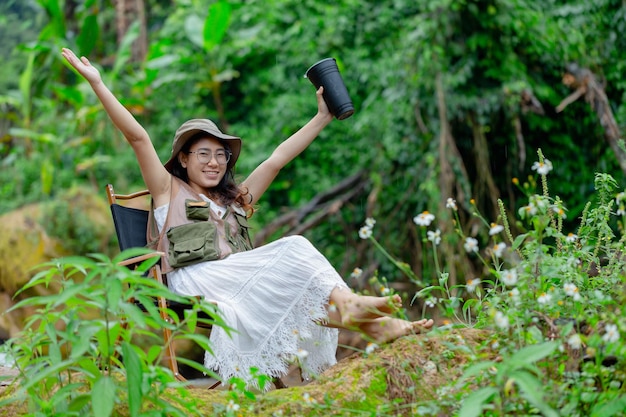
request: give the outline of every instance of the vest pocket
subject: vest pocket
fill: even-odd
[[[241,215],[235,212],[235,218],[239,226],[240,232],[237,236],[238,244],[240,246],[239,251],[245,251],[253,249],[253,245],[251,239],[249,229],[250,227],[246,217]]]
[[[201,262],[215,260],[220,258],[220,253],[216,226],[211,222],[207,221],[187,224],[170,228],[167,232],[167,236],[169,241],[168,260],[171,267],[178,268]]]

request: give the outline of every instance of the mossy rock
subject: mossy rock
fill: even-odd
[[[38,294],[43,290],[50,293],[56,290],[52,287],[46,289],[41,285],[14,299],[16,292],[26,284],[36,272],[36,267],[57,258],[72,255],[82,255],[91,252],[113,253],[112,247],[116,244],[115,233],[108,205],[104,197],[87,188],[73,188],[60,194],[52,200],[40,203],[28,205],[0,216],[0,311],[7,311],[15,302],[24,297],[32,296],[34,290]],[[24,317],[28,315],[28,310],[7,314],[0,315],[0,337],[13,336],[19,330]]]

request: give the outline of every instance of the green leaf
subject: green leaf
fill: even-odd
[[[131,56],[131,48],[134,41],[139,37],[140,29],[139,22],[135,20],[129,27],[120,44],[116,55],[116,59],[112,70],[110,74],[112,78],[117,78],[119,75],[123,67],[130,58]]]
[[[86,394],[82,394],[77,396],[72,397],[72,399],[68,405],[68,410],[71,411],[78,412],[82,411],[85,407],[89,405],[91,401],[91,399],[90,395]]]
[[[100,379],[97,380],[93,387],[91,395],[92,406],[92,410],[94,414],[94,417],[107,417],[111,416],[115,403],[115,396],[116,388],[114,380],[110,377],[104,374]]]
[[[485,387],[473,392],[464,399],[460,410],[459,411],[458,417],[477,417],[481,415],[485,405],[488,404],[490,399],[494,396],[498,394],[498,390],[493,387]]]
[[[597,404],[594,407],[591,411],[591,417],[604,417],[619,416],[623,416],[624,410],[626,410],[626,395],[622,395],[606,402]]]
[[[465,380],[475,376],[486,370],[495,366],[495,362],[491,361],[485,361],[483,362],[478,362],[469,366],[464,372],[457,383],[457,384],[461,384]]]
[[[142,392],[141,390],[143,378],[143,373],[142,364],[138,354],[131,345],[126,342],[122,344],[123,359],[126,370],[128,395],[128,402],[130,414],[133,417],[138,416],[141,408],[142,398]]]
[[[230,21],[231,8],[230,4],[224,1],[220,1],[209,6],[209,11],[203,27],[203,46],[206,51],[210,51],[217,46],[221,44],[223,38],[229,25]]]
[[[541,381],[528,372],[524,371],[514,371],[509,374],[509,377],[513,379],[520,389],[524,398],[541,411],[543,416],[548,417],[557,417],[560,415],[543,400],[544,387]]]
[[[100,28],[98,22],[97,15],[89,15],[84,20],[79,34],[76,38],[79,49],[79,56],[89,56],[94,49],[96,44],[100,37]]]
[[[19,78],[19,88],[22,95],[22,113],[27,120],[26,126],[29,124],[31,109],[31,88],[32,84],[35,60],[35,52],[31,52],[28,57],[26,68],[22,72]]]
[[[511,246],[512,250],[515,250],[519,248],[527,236],[527,234],[521,234],[517,236]]]
[[[184,29],[188,39],[195,45],[202,48],[204,43],[203,38],[203,23],[201,19],[196,15],[189,15],[185,20]]]
[[[27,138],[37,142],[46,144],[59,145],[60,141],[58,139],[54,134],[46,132],[42,133],[27,129],[21,128],[10,128],[9,133],[13,136],[21,138]]]
[[[113,311],[118,310],[119,304],[122,300],[122,296],[123,288],[122,281],[116,278],[117,277],[113,277],[106,281],[107,291],[106,295],[107,299],[108,309]]]
[[[545,343],[534,345],[524,347],[513,354],[507,361],[514,369],[520,367],[516,364],[526,365],[530,365],[550,355],[558,346],[558,342],[545,342]]]

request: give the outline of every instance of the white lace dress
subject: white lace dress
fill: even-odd
[[[210,339],[213,351],[205,353],[205,366],[217,372],[225,381],[234,376],[254,384],[250,374],[250,368],[257,368],[260,375],[281,376],[287,372],[290,362],[297,358],[303,359],[303,376],[308,377],[319,373],[336,363],[336,354],[338,331],[318,324],[327,318],[325,306],[333,289],[338,287],[348,290],[347,285],[328,261],[307,239],[301,236],[289,236],[247,252],[235,253],[222,260],[199,263],[172,271],[168,275],[169,287],[176,293],[187,295],[202,295],[208,300],[216,302],[228,326],[236,330],[230,335],[217,325],[211,330]],[[155,217],[159,231],[164,224],[168,209],[167,205],[155,209]],[[225,210],[212,204],[212,208],[218,213]]]

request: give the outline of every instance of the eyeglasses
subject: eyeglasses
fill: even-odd
[[[214,154],[209,150],[200,150],[198,151],[188,151],[189,154],[195,153],[198,160],[201,164],[207,164],[212,160],[214,156],[219,165],[224,165],[228,163],[231,157],[231,152],[227,150],[217,150]]]

